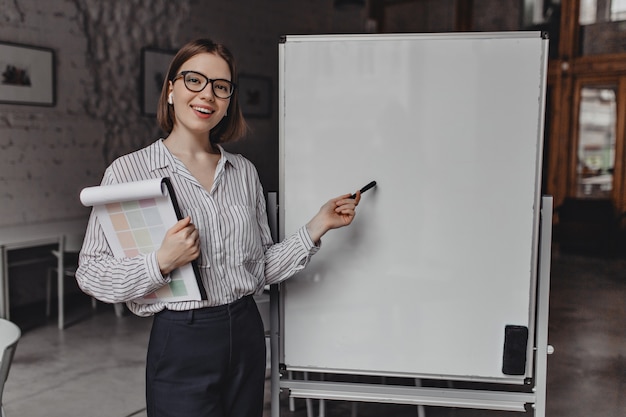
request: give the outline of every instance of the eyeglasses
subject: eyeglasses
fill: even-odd
[[[200,92],[204,90],[209,83],[211,84],[213,93],[217,98],[226,99],[231,97],[235,91],[236,85],[229,80],[221,79],[210,79],[201,73],[193,71],[183,71],[171,80],[173,82],[182,77],[185,85],[185,86],[189,91],[196,92]]]

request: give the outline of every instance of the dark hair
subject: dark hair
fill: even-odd
[[[174,107],[168,104],[167,99],[170,81],[174,79],[185,62],[194,56],[203,53],[212,53],[224,59],[228,64],[233,82],[237,84],[237,74],[234,56],[225,46],[205,38],[192,41],[183,46],[177,53],[170,63],[167,74],[164,80],[157,108],[157,121],[160,128],[164,131],[170,133],[174,127],[175,115]],[[240,109],[237,91],[237,89],[230,99],[228,114],[210,132],[210,143],[224,143],[238,140],[248,132],[248,126]]]

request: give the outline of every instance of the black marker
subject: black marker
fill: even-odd
[[[376,187],[376,181],[372,181],[360,189],[361,194],[374,187],[375,185]],[[353,199],[356,198],[356,193],[349,197]]]

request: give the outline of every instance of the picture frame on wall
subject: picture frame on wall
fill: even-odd
[[[142,114],[148,116],[156,116],[158,103],[159,98],[164,80],[167,74],[168,67],[172,59],[175,55],[175,51],[159,49],[150,47],[144,47],[141,51],[141,104]]]
[[[4,42],[0,42],[0,103],[11,104],[45,106],[54,106],[56,102],[55,71],[55,54],[53,49],[42,47]]]
[[[256,118],[268,118],[271,116],[272,94],[272,81],[270,77],[260,76],[256,75],[240,74],[237,86],[240,105],[243,113],[245,117]]]

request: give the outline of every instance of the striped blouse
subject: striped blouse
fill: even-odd
[[[180,160],[171,154],[160,139],[148,147],[119,158],[107,168],[102,181],[103,185],[170,176],[183,217],[189,215],[199,232],[201,253],[197,262],[209,300],[148,304],[139,304],[132,301],[149,294],[170,282],[170,277],[161,275],[155,252],[130,258],[115,258],[105,238],[104,233],[93,211],[89,220],[76,274],[78,284],[84,292],[105,302],[126,302],[132,312],[141,316],[149,316],[166,308],[172,310],[187,310],[230,303],[244,296],[262,291],[265,285],[277,283],[288,278],[306,266],[311,257],[319,250],[304,227],[280,243],[273,244],[267,218],[265,200],[257,172],[252,163],[240,155],[228,153],[220,147],[221,154],[211,191],[207,192],[192,175]]]

